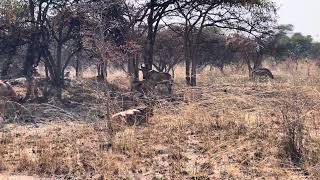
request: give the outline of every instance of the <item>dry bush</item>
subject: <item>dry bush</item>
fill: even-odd
[[[301,116],[301,111],[297,105],[297,104],[293,105],[286,105],[282,110],[282,116],[283,120],[282,129],[284,134],[283,137],[283,144],[285,153],[288,158],[292,161],[294,165],[300,166],[303,160],[304,146],[305,137],[304,133],[305,127],[305,123],[302,117]]]
[[[128,154],[134,154],[138,148],[137,139],[134,127],[132,128],[128,128],[121,132],[116,133],[114,138],[113,141],[113,150],[114,150],[121,153]]]
[[[291,163],[286,162],[285,158],[283,163],[288,165],[289,167],[292,166],[299,170],[304,174],[316,179],[320,177],[319,174],[319,168],[320,160],[319,156],[320,150],[320,141],[319,137],[313,135],[319,132],[318,128],[315,128],[319,122],[312,113],[319,113],[318,108],[320,104],[314,104],[310,102],[304,102],[304,100],[298,92],[293,92],[289,102],[283,103],[284,105],[281,110],[282,119],[281,130],[283,132],[281,135],[282,138],[281,143],[284,155],[280,155],[288,159]],[[310,109],[310,103],[312,108]],[[316,111],[313,109],[317,109]]]

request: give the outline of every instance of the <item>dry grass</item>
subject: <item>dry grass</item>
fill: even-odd
[[[272,68],[276,78],[273,82],[249,82],[244,72],[233,73],[233,67],[227,67],[225,76],[214,70],[212,71],[205,70],[199,74],[199,86],[195,88],[186,87],[183,82],[184,78],[183,68],[179,67],[176,71],[175,83],[175,95],[183,98],[175,102],[160,101],[156,104],[153,117],[143,126],[129,126],[114,124],[114,130],[112,138],[112,147],[108,148],[110,138],[106,128],[106,118],[99,118],[99,114],[106,112],[106,90],[111,86],[102,86],[92,81],[84,81],[80,87],[68,91],[64,95],[73,101],[80,102],[80,106],[73,108],[55,105],[68,112],[69,116],[53,107],[40,109],[38,113],[31,112],[34,116],[43,118],[47,116],[52,122],[43,122],[37,127],[27,124],[12,123],[6,124],[0,130],[0,171],[7,174],[37,175],[43,177],[52,177],[87,179],[300,179],[305,178],[320,179],[320,127],[320,80],[319,71],[306,63],[299,65],[297,72],[293,73],[289,65],[281,64]],[[126,92],[127,79],[124,75],[114,74],[109,80],[113,83],[119,85],[122,93]],[[120,110],[124,101],[120,104],[118,98],[111,102],[111,111],[116,112]],[[35,105],[26,105],[26,109],[32,109]],[[305,73],[306,68],[311,69],[309,74]],[[56,119],[51,115],[57,113]],[[72,115],[76,116],[72,118],[66,118]]]

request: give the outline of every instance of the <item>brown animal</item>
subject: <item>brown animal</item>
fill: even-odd
[[[266,68],[257,68],[252,71],[252,76],[254,80],[258,77],[266,77],[272,79],[274,79],[274,77],[270,70]]]
[[[8,82],[0,80],[0,96],[9,98],[14,101],[19,102],[23,101],[22,100],[22,97],[19,96]]]
[[[148,71],[147,67],[145,65],[141,65],[141,68],[138,70],[141,70],[145,79],[151,83],[149,84],[154,84],[156,87],[159,84],[165,84],[168,89],[169,93],[171,93],[172,89],[173,80],[171,75],[169,73],[154,71],[156,70],[150,70]]]

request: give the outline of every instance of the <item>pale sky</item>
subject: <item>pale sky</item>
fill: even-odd
[[[278,7],[280,7],[279,12],[278,10],[279,22],[281,24],[293,24],[294,26],[294,31],[296,32],[300,32],[305,35],[312,35],[312,36],[315,40],[320,41],[320,0],[274,0],[272,1],[276,2]]]

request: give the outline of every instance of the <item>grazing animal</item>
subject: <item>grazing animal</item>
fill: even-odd
[[[252,71],[252,76],[254,80],[258,77],[266,77],[272,79],[274,79],[274,77],[270,70],[266,68],[257,68]]]
[[[173,80],[171,75],[169,73],[154,71],[156,70],[150,70],[148,71],[147,67],[143,65],[140,66],[142,67],[138,70],[141,70],[143,74],[144,78],[145,76],[146,81],[148,81],[156,86],[159,84],[165,84],[168,89],[169,93],[171,93],[172,89]]]
[[[22,102],[22,97],[19,96],[8,82],[0,80],[0,96],[9,98],[14,101],[18,102]]]

